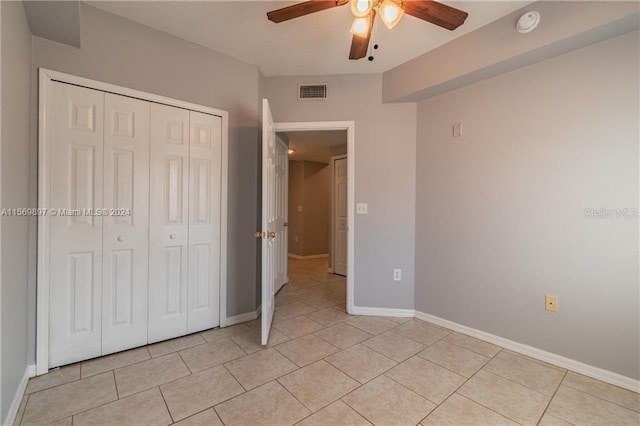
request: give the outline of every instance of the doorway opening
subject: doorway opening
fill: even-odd
[[[277,139],[288,150],[287,215],[287,285],[276,296],[276,309],[286,317],[289,309],[306,309],[303,304],[311,306],[314,311],[331,308],[350,313],[353,303],[353,270],[350,266],[353,258],[353,241],[350,224],[353,219],[353,212],[349,210],[353,202],[353,158],[348,154],[353,153],[353,123],[275,123]]]

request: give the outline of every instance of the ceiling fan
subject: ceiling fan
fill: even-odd
[[[344,5],[350,2],[354,19],[350,31],[353,35],[349,59],[356,60],[366,57],[372,29],[377,10],[386,26],[391,29],[398,23],[405,13],[452,31],[463,24],[469,13],[432,0],[311,0],[268,12],[267,16],[270,21],[278,23],[320,11]]]

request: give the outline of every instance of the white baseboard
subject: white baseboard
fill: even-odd
[[[7,413],[6,417],[2,423],[2,425],[12,425],[14,422],[17,414],[28,383],[29,378],[34,377],[36,372],[36,368],[35,364],[27,365],[23,376],[14,395],[14,397]]]
[[[422,320],[465,334],[527,356],[576,372],[635,392],[640,392],[640,381],[606,370],[593,366],[556,354],[549,352],[489,333],[463,325],[432,315],[417,311],[415,311],[415,317]]]
[[[318,259],[323,258],[328,258],[330,254],[323,254],[313,255],[303,256],[291,253],[288,253],[288,257],[295,259],[302,260]]]
[[[356,315],[378,316],[397,317],[414,317],[415,311],[413,310],[402,309],[382,308],[369,307],[353,306],[352,312],[349,314]]]
[[[253,320],[258,318],[260,314],[261,310],[261,305],[254,311],[253,311],[237,315],[231,317],[227,317],[225,326],[230,326],[241,323]]]

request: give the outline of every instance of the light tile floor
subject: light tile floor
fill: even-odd
[[[215,329],[68,366],[30,380],[16,420],[20,424],[101,425],[263,425],[466,425],[640,425],[640,395],[521,355],[429,323],[413,319],[348,316],[345,311],[345,278],[326,274],[326,260],[290,261],[290,281],[276,296],[276,311],[269,347],[259,345],[259,320],[222,329]]]

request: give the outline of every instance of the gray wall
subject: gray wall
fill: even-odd
[[[418,103],[416,266],[416,310],[434,315],[631,377],[639,379],[639,330],[638,219],[586,219],[585,209],[638,208],[639,35],[637,31]],[[544,311],[544,294],[558,295],[558,314]],[[462,122],[463,137],[451,137],[453,122]]]
[[[416,121],[416,104],[381,104],[382,76],[378,74],[362,74],[358,75],[337,75],[274,77],[267,78],[267,94],[270,101],[275,120],[280,122],[299,121],[327,121],[342,120],[355,121],[355,197],[357,202],[366,202],[369,206],[369,214],[355,216],[355,304],[359,306],[413,309],[414,293],[415,165]],[[326,101],[298,101],[296,94],[298,83],[313,83],[318,81],[327,82],[329,97]],[[403,268],[403,279],[402,283],[392,282],[392,268]]]
[[[1,12],[1,81],[2,122],[1,139],[1,208],[14,208],[27,207],[29,203],[30,98],[31,34],[21,2],[0,2]],[[2,305],[0,309],[1,362],[0,369],[1,383],[0,420],[5,419],[10,405],[26,369],[28,357],[27,352],[27,294],[29,234],[29,220],[24,217],[2,217],[1,300]]]
[[[305,189],[304,194],[304,235],[303,256],[325,254],[329,254],[330,203],[330,194],[331,178],[330,173],[331,167],[327,164],[309,161],[305,161],[304,172]]]
[[[82,49],[74,48],[36,37],[33,38],[33,88],[36,84],[36,67],[43,67],[148,92],[229,111],[229,194],[228,217],[228,317],[256,309],[256,241],[254,237],[256,223],[258,180],[259,110],[257,100],[259,96],[260,75],[256,67],[91,7],[81,3]],[[32,156],[32,176],[36,175],[35,152]],[[35,316],[35,299],[30,301],[30,314]],[[35,106],[32,110],[33,129],[37,122]],[[36,146],[35,134],[31,145]]]
[[[289,223],[288,236],[288,252],[299,256],[303,256],[303,237],[304,239],[303,229],[304,219],[303,212],[298,212],[298,206],[303,206],[304,202],[304,162],[300,161],[289,161],[288,198],[288,219]]]
[[[289,253],[301,256],[309,256],[329,253],[329,243],[331,187],[330,165],[311,161],[289,161],[288,215],[289,221]],[[298,212],[298,206],[302,206],[302,211]]]

